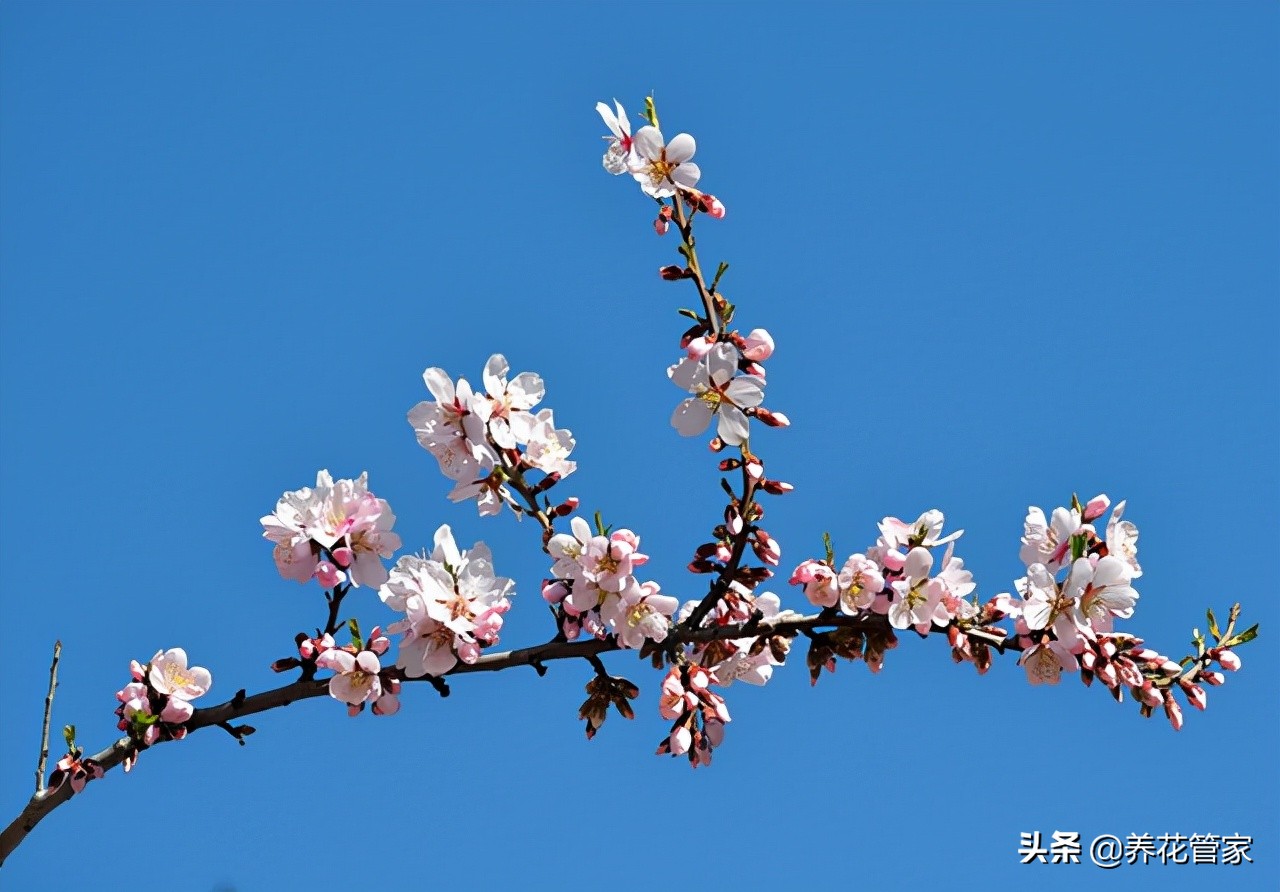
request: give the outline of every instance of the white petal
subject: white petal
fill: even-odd
[[[659,129],[648,124],[637,131],[634,137],[634,148],[638,155],[645,158],[657,158],[661,156],[664,145],[663,137]]]
[[[606,103],[602,102],[598,102],[595,107],[606,125],[613,134],[618,137],[622,136],[619,125],[618,119]]]
[[[671,172],[670,177],[679,186],[690,189],[694,187],[700,178],[700,168],[696,163],[690,162],[682,163]]]
[[[738,408],[722,403],[719,414],[718,435],[728,445],[737,446],[746,442],[749,436],[749,423],[745,415]]]
[[[682,436],[695,436],[704,432],[711,422],[712,411],[702,399],[690,399],[684,401],[678,406],[672,416],[671,423]]]
[[[680,133],[675,136],[666,147],[666,157],[668,161],[679,163],[686,162],[693,157],[696,147],[695,139],[687,133]]]
[[[744,408],[758,406],[763,400],[763,382],[751,376],[744,376],[733,380],[725,390],[725,393],[734,404]]]
[[[423,374],[424,382],[430,392],[439,403],[452,403],[455,398],[455,390],[453,381],[443,369],[433,367],[425,370]]]
[[[506,390],[506,378],[510,367],[502,354],[495,354],[487,361],[483,374],[483,379],[487,392],[494,397],[501,397]]]

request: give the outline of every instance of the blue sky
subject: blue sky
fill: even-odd
[[[1,604],[10,642],[0,705],[0,802],[7,822],[29,795],[51,642],[65,642],[54,726],[74,721],[91,750],[113,740],[113,694],[128,678],[128,661],[177,645],[214,673],[213,701],[279,683],[266,667],[324,615],[318,592],[278,578],[257,523],[285,490],[366,470],[411,550],[448,522],[464,545],[483,537],[519,591],[501,643],[517,647],[549,638],[535,528],[445,501],[446,484],[403,420],[430,365],[476,380],[490,352],[544,375],[557,420],[575,432],[580,470],[562,489],[642,536],[654,578],[688,598],[698,591],[683,567],[722,509],[712,457],[667,425],[680,394],[666,379],[690,294],[655,277],[676,245],[651,233],[652,203],[601,170],[597,100],[656,95],[666,130],[694,133],[705,186],[727,203],[727,219],[700,227],[703,261],[727,260],[739,325],[774,333],[767,404],[795,422],[758,444],[772,472],[797,488],[768,509],[787,566],[819,553],[827,529],[842,556],[873,543],[879,518],[942,508],[985,597],[1011,588],[1025,508],[1103,492],[1129,500],[1144,569],[1133,630],[1176,657],[1205,611],[1240,600],[1264,634],[1180,734],[1075,682],[1033,690],[1010,658],[984,677],[952,664],[941,640],[904,640],[878,677],[848,663],[811,690],[799,655],[764,690],[728,690],[734,721],[710,771],[650,755],[667,725],[656,715],[657,674],[623,654],[607,662],[643,687],[634,723],[614,719],[588,744],[576,719],[588,665],[458,679],[447,702],[414,686],[396,718],[349,717],[327,699],[262,716],[247,748],[211,731],[145,753],[133,775],[114,773],[53,815],[8,862],[5,888],[132,889],[141,875],[184,889],[278,890],[336,877],[449,886],[636,889],[698,880],[713,888],[1021,884],[1047,889],[1274,889],[1279,878],[1274,551],[1277,534],[1278,14],[1274,4],[533,5],[9,3],[0,8],[0,536],[10,556]],[[1019,832],[1252,834],[1252,866],[1019,866]],[[366,627],[392,616],[364,589],[352,603]]]

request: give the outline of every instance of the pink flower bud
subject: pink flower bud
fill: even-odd
[[[662,236],[666,234],[669,228],[669,220],[664,218],[663,216],[660,216],[654,220],[654,229],[657,235]]]
[[[562,581],[556,580],[544,580],[542,588],[542,596],[546,602],[553,605],[561,603],[565,599],[569,593],[569,589]]]
[[[1117,685],[1117,676],[1114,667],[1109,663],[1099,665],[1094,671],[1097,678],[1101,681],[1109,688],[1115,688]]]
[[[1236,671],[1240,669],[1241,665],[1241,661],[1238,655],[1234,652],[1228,649],[1222,649],[1217,655],[1216,659],[1223,670],[1230,671]]]
[[[354,562],[355,556],[354,552],[351,547],[343,546],[331,551],[336,563],[343,568],[347,568]]]
[[[764,329],[753,329],[742,342],[742,353],[745,358],[754,362],[762,362],[768,359],[774,351],[775,345],[771,335]]]
[[[1087,523],[1100,517],[1110,505],[1110,499],[1104,494],[1100,494],[1092,499],[1086,504],[1082,518]]]
[[[136,660],[131,660],[130,665],[130,670],[133,681],[142,681],[146,674],[143,666]]]
[[[1182,681],[1180,685],[1190,704],[1197,709],[1202,711],[1206,709],[1207,705],[1207,697],[1203,689],[1199,685]]]
[[[315,570],[315,576],[323,588],[330,589],[335,588],[340,584],[345,581],[347,575],[328,561],[321,561],[317,563]]]
[[[1181,709],[1170,692],[1166,691],[1164,698],[1164,708],[1166,715],[1175,731],[1180,731],[1183,724],[1183,717]]]
[[[757,529],[755,533],[755,539],[753,543],[753,550],[760,559],[771,566],[778,566],[781,555],[781,549],[777,542],[763,530]]]
[[[668,743],[672,755],[683,755],[688,752],[692,743],[692,736],[690,731],[682,725],[674,729],[669,736]]]
[[[1205,684],[1211,686],[1217,686],[1222,685],[1225,681],[1225,676],[1221,673],[1213,671],[1205,671],[1200,674],[1200,680]]]

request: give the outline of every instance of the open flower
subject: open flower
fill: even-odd
[[[148,674],[148,681],[155,692],[174,698],[188,701],[198,698],[208,691],[212,682],[210,671],[202,667],[188,667],[188,657],[182,648],[174,648],[167,651],[159,652],[153,657]]]
[[[757,407],[763,400],[763,380],[755,376],[736,376],[739,354],[737,348],[730,344],[717,344],[699,360],[687,358],[668,370],[672,382],[694,394],[676,408],[670,423],[684,436],[696,436],[706,430],[713,417],[718,418],[717,433],[721,440],[730,446],[742,445],[749,437],[749,424],[743,409]]]
[[[1026,671],[1029,682],[1034,685],[1047,684],[1054,685],[1058,684],[1063,671],[1074,672],[1078,667],[1076,659],[1061,641],[1046,640],[1025,650],[1020,660]]]
[[[656,198],[670,197],[676,194],[677,189],[692,189],[701,175],[697,165],[690,160],[695,153],[696,145],[694,138],[686,133],[677,134],[668,144],[657,127],[644,126],[635,134],[633,146],[635,154],[630,170],[646,195]]]
[[[635,156],[629,121],[621,104],[615,98],[614,102],[616,115],[605,102],[597,102],[596,109],[611,132],[612,137],[605,137],[609,144],[602,160],[603,166],[610,174],[619,175],[626,172],[635,160]]]

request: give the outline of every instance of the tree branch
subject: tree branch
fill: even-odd
[[[889,628],[886,616],[876,614],[792,616],[696,629],[673,629],[669,639],[674,646],[756,636],[792,636],[821,627],[871,629]],[[556,660],[593,659],[600,654],[623,649],[613,638],[574,641],[553,640],[531,647],[483,655],[473,664],[460,663],[446,675],[494,672],[524,666],[541,671],[545,663]],[[328,695],[328,679],[297,680],[278,688],[245,697],[239,694],[226,702],[212,707],[196,709],[193,716],[185,725],[189,732],[226,725],[232,720]],[[64,781],[59,786],[34,794],[22,811],[0,834],[0,866],[42,819],[73,796],[70,783]],[[90,758],[107,773],[140,751],[130,738],[122,738]],[[1017,639],[1006,640],[1006,647],[1017,649]],[[430,678],[409,678],[404,681],[431,682]]]
[[[38,795],[44,791],[48,752],[48,743],[52,709],[57,683],[57,670],[62,646],[61,641],[57,639],[54,646],[53,657],[50,669],[50,680],[44,708],[40,753],[35,778],[36,782],[35,791]]]

